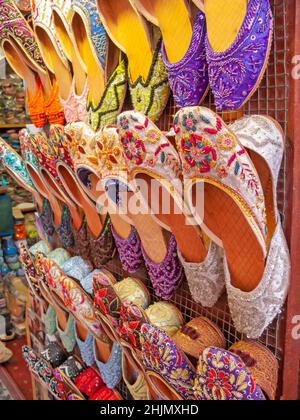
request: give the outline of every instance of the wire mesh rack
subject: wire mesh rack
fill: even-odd
[[[287,137],[288,131],[289,72],[288,63],[289,41],[288,14],[289,12],[287,2],[280,0],[271,0],[271,4],[275,22],[274,41],[266,73],[258,89],[244,108],[244,115],[267,115],[272,117],[281,124],[286,136],[286,150],[291,146]],[[228,347],[240,340],[246,338],[235,330],[230,314],[226,294],[222,297],[214,308],[207,310],[193,300],[186,281],[185,280],[170,302],[176,305],[181,311],[186,322],[198,316],[205,316],[218,325],[224,333]],[[286,310],[282,312],[258,341],[269,348],[277,358],[280,370],[279,379],[282,375]],[[278,202],[283,224],[286,219],[287,197],[287,158],[283,162],[278,188]],[[168,132],[171,127],[176,110],[173,98],[171,98],[165,112],[158,125],[161,130]],[[114,260],[107,268],[111,271],[120,279],[127,276],[118,261]],[[135,275],[144,281],[149,288],[153,302],[158,301],[145,270],[142,270]],[[125,399],[130,399],[131,397],[124,383],[122,383],[119,389]],[[212,96],[210,94],[203,105],[213,108]],[[281,397],[282,384],[279,380],[278,389],[278,397]],[[130,108],[129,101],[126,108]]]

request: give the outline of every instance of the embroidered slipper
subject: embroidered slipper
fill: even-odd
[[[273,38],[273,19],[269,0],[237,0],[232,8],[232,2],[227,0],[225,5],[223,0],[213,1],[205,1],[205,11],[207,22],[207,35],[206,46],[210,85],[212,89],[216,106],[219,111],[238,110],[249,100],[259,86],[267,66]]]
[[[208,109],[199,107],[184,108],[176,114],[175,121],[176,138],[181,156],[186,184],[186,193],[190,209],[194,211],[197,222],[215,242],[223,246],[231,274],[232,285],[246,292],[251,291],[257,287],[261,280],[264,270],[267,251],[266,236],[266,213],[263,189],[256,170],[250,158],[245,149],[234,134],[217,115]],[[194,208],[197,199],[202,201],[204,208],[204,213],[199,205]]]
[[[231,347],[229,351],[216,348],[207,348],[203,353],[199,360],[195,383],[195,394],[197,400],[256,400],[275,399],[278,375],[278,363],[275,357],[269,350],[258,343],[254,342],[240,342]]]
[[[51,85],[50,80],[47,74],[41,72],[38,67],[31,68],[31,63],[28,59],[23,49],[21,49],[14,39],[9,37],[2,40],[2,47],[6,58],[12,68],[26,83],[26,100],[28,107],[29,116],[33,124],[38,128],[44,127],[47,121],[47,114],[44,97],[47,92],[50,93],[51,89]]]
[[[114,338],[114,341],[119,341],[118,331],[121,320],[121,312],[124,306],[124,302],[131,304],[135,304],[142,308],[148,308],[150,301],[150,296],[148,291],[144,284],[137,279],[129,278],[118,283],[113,275],[108,270],[102,270],[100,274],[95,275],[93,280],[94,290],[94,305],[100,317],[106,324],[110,331],[110,336]]]
[[[222,331],[218,327],[218,326],[205,317],[198,317],[193,319],[180,329],[172,338],[176,346],[184,352],[189,357],[191,361],[196,367],[200,356],[206,348],[213,346],[221,348],[226,348],[226,341]]]
[[[2,0],[0,7],[0,39],[2,40],[9,37],[14,39],[15,41],[24,52],[33,67],[38,68],[42,73],[46,74],[46,68],[37,45],[31,28],[13,0]]]
[[[150,393],[147,383],[144,376],[140,370],[136,368],[134,364],[132,364],[131,359],[127,356],[125,351],[123,351],[122,358],[122,365],[123,379],[130,393],[134,400],[140,401],[144,400],[148,400],[148,401],[152,399]]]
[[[45,132],[38,133],[31,138],[35,150],[38,163],[40,168],[40,172],[50,192],[59,200],[67,206],[72,217],[72,221],[76,229],[79,229],[82,225],[82,217],[79,213],[75,205],[70,198],[65,190],[63,185],[58,175],[56,167],[56,162],[58,158],[59,150],[59,144],[56,140],[57,136],[57,131],[63,131],[63,127],[55,126],[55,131],[51,125],[48,137]]]
[[[31,373],[38,382],[48,386],[53,378],[53,369],[51,365],[36,352],[30,347],[24,345],[22,348],[22,354],[25,361]]]
[[[74,156],[75,172],[80,184],[88,196],[99,206],[101,201],[105,207],[104,191],[106,183],[110,176],[115,176],[118,172],[120,165],[124,169],[121,146],[113,143],[118,137],[116,128],[111,127],[106,127],[97,134],[87,126],[81,123],[71,124],[65,127],[65,132],[72,143],[72,150],[77,153]],[[120,250],[123,251],[122,256],[123,266],[133,272],[137,270],[141,264],[142,260],[142,254],[139,245],[140,241],[135,232],[129,223],[119,215],[114,207],[110,213],[114,237],[118,239]],[[121,247],[123,241],[130,246],[126,249]],[[98,190],[100,180],[102,182],[103,190]],[[129,261],[128,265],[125,261]]]
[[[103,342],[99,342],[99,340],[94,340],[94,355],[97,367],[100,373],[101,377],[108,388],[113,389],[119,384],[122,378],[122,350],[121,346],[115,343],[111,346],[111,342],[107,343]]]
[[[265,265],[265,269],[258,287],[249,293],[244,293],[231,285],[230,272],[226,266],[226,283],[231,312],[237,330],[251,338],[255,339],[261,336],[263,332],[279,313],[285,301],[289,287],[291,266],[289,252],[284,233],[282,227],[277,202],[277,186],[280,167],[284,152],[284,135],[278,123],[267,117],[261,116],[254,116],[241,119],[230,127],[248,151],[260,177],[265,196],[266,206],[268,254]],[[271,303],[267,307],[264,303],[267,298]]]
[[[186,273],[190,288],[196,301],[200,302],[204,306],[214,306],[224,289],[224,276],[222,264],[222,256],[219,249],[213,243],[207,252],[203,236],[199,228],[188,224],[191,215],[183,200],[183,187],[180,161],[177,152],[169,141],[163,134],[148,118],[137,112],[124,112],[120,117],[120,136],[128,163],[130,174],[138,184],[146,182],[148,188],[144,199],[149,202],[153,212],[162,226],[167,225],[175,237],[174,243],[175,251],[177,242],[180,258]],[[165,292],[160,296],[164,298],[170,297],[174,290],[171,284],[177,285],[170,276],[170,282],[164,282]],[[148,257],[144,256],[148,270],[151,265]],[[155,192],[157,196],[149,195],[149,190]],[[161,187],[163,191],[162,196],[157,194]],[[190,247],[192,241],[194,246]],[[209,264],[213,261],[213,265]]]
[[[102,268],[97,265],[100,257],[101,266],[104,261],[108,262],[113,257],[114,245],[113,238],[109,226],[110,222],[104,214],[103,216],[104,220],[102,221],[94,204],[87,196],[77,181],[75,175],[74,170],[75,170],[73,157],[76,152],[73,148],[73,143],[64,135],[57,133],[60,142],[59,151],[60,149],[59,158],[56,164],[58,174],[68,194],[77,205],[80,208],[82,208],[85,214],[90,236],[91,245],[90,250],[93,254],[91,257],[97,268]],[[94,248],[96,244],[98,248]],[[105,255],[102,259],[101,255]]]
[[[66,1],[62,0],[52,4],[52,13],[54,26],[56,35],[59,40],[64,53],[72,65],[72,69],[74,75],[70,93],[67,99],[60,98],[64,111],[67,123],[81,121],[88,122],[88,115],[86,109],[86,104],[88,93],[88,83],[85,71],[85,67],[77,53],[77,48],[73,33],[71,29],[71,11],[72,1],[70,0]]]
[[[79,322],[75,321],[74,327],[74,331],[76,342],[79,348],[81,357],[84,363],[89,367],[93,366],[95,362],[94,351],[93,352],[94,340],[94,336],[89,332],[86,333],[86,330],[83,326],[83,335],[81,334],[82,330],[82,326]]]
[[[47,199],[50,204],[52,212],[54,225],[59,227],[62,219],[62,211],[59,203],[55,196],[49,193],[47,186],[44,181],[40,173],[39,167],[35,153],[34,142],[33,144],[32,139],[33,135],[28,132],[26,136],[19,138],[22,143],[22,148],[24,152],[24,160],[26,168],[32,181],[40,195],[46,199]],[[55,228],[52,232],[54,233]]]
[[[74,11],[71,24],[77,46],[78,52],[86,67],[88,77],[89,93],[87,108],[89,115],[89,122],[92,128],[96,130],[105,125],[114,123],[117,116],[121,111],[126,96],[127,86],[127,69],[126,60],[119,58],[119,54],[108,38],[97,9],[95,0],[87,2],[83,2],[79,0],[75,0],[72,6]]]
[[[132,103],[135,109],[147,115],[154,121],[158,120],[162,114],[167,104],[169,98],[170,92],[166,70],[162,60],[161,49],[161,42],[159,41],[155,49],[152,48],[152,41],[150,31],[144,19],[138,12],[133,3],[128,0],[122,0],[117,3],[111,0],[97,1],[97,3],[104,25],[108,34],[113,41],[127,56],[129,61],[128,70],[129,87],[131,95]]]
[[[75,379],[75,383],[77,387],[85,396],[90,397],[99,391],[104,385],[104,383],[98,372],[94,369],[90,367],[84,371]]]
[[[57,173],[55,166],[55,160],[57,155],[54,150],[52,144],[45,133],[38,133],[33,135],[29,135],[32,150],[39,168],[39,175],[42,185],[45,186],[52,201],[58,205],[60,209],[60,221],[58,224],[54,223],[55,232],[62,246],[70,250],[74,244],[74,239],[72,225],[72,221],[77,228],[82,223],[82,219],[75,206],[66,193]]]
[[[144,0],[134,0],[133,2],[141,13],[151,22],[155,25],[160,27],[163,36],[162,55],[167,71],[170,85],[174,95],[175,101],[178,107],[191,106],[200,104],[208,92],[208,68],[206,60],[205,44],[206,30],[206,25],[204,13],[199,12],[195,19],[194,25],[192,28],[192,19],[189,5],[186,0],[164,2]]]
[[[55,76],[59,89],[60,96],[66,100],[69,96],[72,84],[72,75],[70,70],[69,63],[61,47],[61,45],[56,36],[52,12],[52,1],[31,0],[32,2],[32,15],[33,25],[38,45],[45,63],[50,72]]]
[[[183,270],[178,258],[177,251],[177,245],[174,236],[169,234],[165,222],[163,225],[165,232],[162,228],[160,221],[154,219],[153,213],[148,203],[149,197],[145,200],[137,184],[134,179],[133,170],[141,165],[146,158],[146,150],[143,142],[131,128],[129,119],[131,115],[143,115],[133,111],[130,113],[123,113],[118,118],[118,127],[124,155],[126,159],[127,167],[127,172],[123,182],[128,186],[128,190],[121,191],[120,195],[121,199],[119,205],[122,204],[121,211],[125,206],[125,211],[129,213],[130,217],[133,221],[142,243],[142,249],[144,258],[149,275],[157,295],[163,299],[170,300],[182,280]],[[156,164],[157,158],[151,154],[149,163],[150,167],[153,160]],[[148,117],[144,117],[144,120],[149,121]]]
[[[144,362],[147,372],[147,380],[150,381],[152,387],[160,398],[164,400],[194,400],[194,390],[195,370],[183,352],[176,347],[172,339],[164,332],[147,324],[144,324],[141,331],[142,352]]]

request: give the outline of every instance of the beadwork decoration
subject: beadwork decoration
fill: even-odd
[[[273,19],[271,10],[269,0],[249,0],[247,11],[243,24],[233,44],[224,52],[216,52],[211,48],[208,35],[206,41],[206,50],[209,72],[209,80],[214,96],[216,106],[219,111],[232,110],[236,110],[243,106],[259,85],[265,71],[271,48],[273,33]]]
[[[86,30],[88,39],[90,43],[92,48],[91,48],[97,62],[99,62],[104,72],[107,58],[108,37],[101,20],[101,16],[99,14],[95,0],[73,0],[72,9],[73,8],[74,12],[79,14],[83,20]]]
[[[94,355],[97,367],[104,382],[108,388],[113,389],[118,385],[122,378],[122,348],[116,343],[114,343],[112,349],[110,357],[106,363],[99,361],[97,356],[96,341],[94,343]]]
[[[234,354],[222,349],[214,348],[207,348],[204,352],[199,361],[195,383],[195,395],[198,400],[265,400],[264,396],[260,389],[255,383],[253,378],[240,358]]]
[[[193,29],[193,34],[189,48],[184,57],[178,63],[172,63],[168,62],[164,44],[162,46],[162,55],[166,68],[170,85],[172,90],[177,107],[180,108],[188,106],[195,106],[199,105],[207,94],[209,85],[208,72],[208,67],[206,57],[205,43],[206,31],[205,13],[199,12],[196,17]]]
[[[15,4],[13,0],[2,0],[0,6],[0,38],[2,42],[5,38],[12,37],[17,42],[29,59],[36,66],[45,74],[46,68],[42,58],[32,30],[26,21],[24,17]]]
[[[186,400],[194,399],[194,388],[195,372],[184,353],[176,347],[173,341],[167,334],[160,330],[147,324],[143,324],[141,332],[141,338],[143,359],[146,369],[156,372],[159,375],[179,394]]]
[[[123,58],[110,77],[107,83],[101,99],[98,105],[93,104],[92,100],[89,99],[87,105],[87,111],[89,115],[89,124],[96,132],[102,127],[113,124],[115,124],[117,116],[121,111],[125,100],[127,89],[127,61]]]
[[[146,115],[155,122],[159,119],[166,107],[170,94],[170,89],[167,72],[162,58],[161,47],[161,41],[159,41],[154,52],[152,64],[150,68],[147,80],[145,82],[141,76],[135,81],[131,80],[130,68],[128,68],[129,89],[131,94],[132,104],[134,109]]]

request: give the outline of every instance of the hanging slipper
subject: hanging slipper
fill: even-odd
[[[74,139],[67,135],[63,135],[57,132],[58,138],[60,143],[59,148],[59,158],[56,164],[58,174],[63,184],[65,189],[72,200],[80,208],[84,211],[88,228],[88,232],[90,245],[90,258],[96,268],[100,268],[111,260],[114,256],[115,246],[112,234],[110,228],[111,223],[108,214],[99,215],[95,205],[85,193],[77,181],[74,171],[75,167],[74,158],[78,152],[77,145]]]
[[[266,215],[264,194],[258,174],[248,154],[235,135],[215,113],[206,108],[193,107],[180,110],[175,118],[176,139],[181,156],[186,184],[186,193],[190,209],[194,209],[194,214],[197,221],[212,239],[224,248],[231,276],[231,282],[233,286],[246,292],[254,290],[259,284],[262,278],[265,267],[265,258],[267,254],[266,233]],[[204,212],[199,204],[195,206],[197,198],[204,204]]]
[[[134,400],[140,401],[145,400],[152,400],[151,395],[145,378],[143,374],[132,364],[131,359],[127,356],[125,351],[123,351],[122,360],[122,365],[123,379],[130,393]]]
[[[72,6],[74,12],[71,23],[78,54],[85,65],[87,73],[89,89],[89,95],[87,105],[87,110],[89,114],[89,122],[92,128],[96,130],[105,125],[114,123],[117,116],[122,109],[126,94],[127,88],[127,71],[126,60],[119,58],[119,54],[108,38],[97,9],[95,0],[88,2],[83,2],[79,0],[74,0]]]
[[[273,38],[273,19],[269,0],[238,0],[232,8],[232,3],[227,1],[225,5],[223,1],[205,1],[205,13],[207,21],[207,30],[206,49],[210,84],[214,97],[216,106],[219,111],[238,110],[249,100],[259,86],[267,66]]]
[[[52,4],[52,15],[55,33],[60,42],[61,48],[72,66],[73,74],[73,79],[69,96],[65,99],[61,98],[61,103],[64,110],[66,121],[69,123],[79,121],[88,122],[88,116],[86,108],[86,104],[88,93],[88,83],[85,71],[85,66],[77,53],[77,48],[73,33],[71,29],[71,18],[72,0],[63,1],[63,0]]]
[[[42,58],[32,30],[19,10],[13,0],[6,0],[1,3],[0,10],[0,22],[2,21],[0,32],[0,40],[5,54],[11,66],[20,76],[26,80],[27,90],[27,97],[29,112],[33,123],[38,127],[42,127],[46,124],[47,112],[44,102],[44,93],[48,96],[50,87],[50,80],[47,73],[45,65]]]
[[[200,356],[207,347],[214,346],[221,348],[226,348],[226,341],[222,331],[218,327],[218,326],[205,317],[198,317],[193,319],[181,328],[172,338],[176,346],[180,349],[187,355],[195,367],[196,367]]]
[[[65,127],[65,132],[76,146],[72,146],[76,152],[74,159],[75,165],[75,172],[80,184],[88,196],[99,206],[101,201],[105,205],[104,193],[106,184],[110,179],[110,177],[115,177],[120,167],[124,170],[121,146],[114,142],[118,139],[117,129],[112,127],[105,127],[97,134],[87,126],[81,123],[71,124]],[[133,228],[128,222],[128,220],[119,215],[114,205],[110,211],[110,206],[107,205],[112,225],[111,228],[113,235],[117,240],[119,246],[118,248],[122,254],[121,261],[125,270],[131,273],[137,271],[143,261],[139,238]],[[98,188],[101,181],[103,188]]]
[[[281,126],[270,118],[262,116],[251,116],[238,121],[230,127],[245,148],[246,147],[257,170],[263,187],[266,202],[267,236],[268,253],[262,278],[257,288],[247,294],[231,285],[230,273],[226,265],[226,284],[231,313],[237,330],[251,338],[255,339],[261,336],[263,332],[280,312],[288,293],[291,268],[289,252],[284,233],[282,227],[277,202],[277,186],[280,168],[284,152],[284,136]],[[266,299],[270,302],[266,307]]]
[[[186,208],[183,198],[184,193],[182,180],[181,165],[178,154],[170,142],[156,126],[145,116],[137,112],[132,111],[121,114],[119,123],[120,129],[120,137],[128,162],[129,172],[137,183],[145,182],[148,187],[145,198],[149,204],[158,221],[162,226],[167,225],[173,234],[175,239],[171,239],[174,245],[172,252],[175,252],[178,245],[179,257],[183,265],[192,294],[195,300],[205,306],[213,307],[224,290],[224,276],[222,262],[222,254],[216,245],[210,244],[208,253],[202,233],[199,228],[188,224],[191,215],[189,208]],[[179,283],[176,283],[172,273],[167,283],[165,277],[163,283],[157,282],[156,288],[162,289],[160,296],[164,298],[170,298]],[[156,270],[154,265],[153,268],[148,256],[144,256],[149,272]],[[162,196],[157,195],[161,187],[163,191]],[[190,247],[191,241],[195,246]],[[141,193],[144,188],[140,188]],[[153,192],[149,195],[149,190]]]
[[[151,382],[151,386],[162,400],[194,400],[194,394],[193,390],[195,377],[195,369],[183,352],[176,347],[172,339],[164,332],[147,324],[143,324],[141,333],[142,351],[144,362],[147,372],[147,380]]]
[[[186,0],[174,0],[166,2],[143,0],[132,0],[139,11],[151,22],[155,25],[160,27],[163,36],[162,55],[167,70],[169,82],[174,95],[175,102],[178,107],[191,106],[200,104],[208,92],[208,70],[205,47],[206,27],[205,15],[200,11],[197,15],[193,26],[190,7]]]
[[[234,345],[227,352],[226,350],[212,347],[205,350],[199,360],[195,383],[195,395],[197,400],[258,400],[275,399],[278,375],[278,363],[275,357],[269,350],[258,343],[254,342],[241,342]]]
[[[56,167],[56,161],[58,157],[58,148],[59,146],[56,141],[56,131],[54,132],[52,127],[50,127],[49,137],[44,133],[39,133],[31,137],[32,142],[34,146],[35,152],[39,166],[41,175],[50,192],[62,203],[64,203],[61,226],[56,230],[63,246],[66,248],[70,248],[74,245],[73,226],[78,230],[82,225],[82,217],[75,205],[70,198],[65,190],[63,185],[58,175]],[[56,130],[64,130],[57,125]]]
[[[34,147],[34,143],[32,143],[32,135],[27,133],[27,135],[19,139],[22,143],[23,156],[26,168],[31,178],[34,185],[41,196],[49,202],[44,202],[43,208],[41,211],[40,215],[44,220],[45,226],[49,229],[48,232],[51,237],[55,231],[53,224],[53,222],[55,226],[59,226],[61,222],[62,218],[62,212],[60,204],[54,195],[50,194],[46,185],[40,173],[39,166],[37,162],[37,158],[35,154],[36,150]]]
[[[60,96],[66,100],[69,96],[71,89],[73,78],[70,69],[69,63],[61,47],[61,45],[56,36],[52,12],[52,2],[46,2],[38,0],[32,0],[32,15],[33,25],[38,45],[45,63],[48,69],[55,77],[58,84],[59,92]],[[63,122],[53,121],[49,122],[53,124],[63,124]],[[58,94],[58,90],[54,93]]]
[[[149,116],[149,118],[155,121],[159,119],[165,109],[169,98],[170,90],[166,70],[162,59],[161,50],[161,41],[153,48],[150,31],[144,19],[129,0],[122,0],[117,3],[111,0],[96,1],[106,30],[112,41],[128,56],[128,77],[132,103],[135,109]]]
[[[112,344],[114,345],[103,343],[96,340],[94,342],[94,355],[97,367],[104,382],[108,388],[113,389],[119,384],[122,378],[122,350],[121,346],[116,343]],[[104,353],[104,346],[106,344],[106,350]]]

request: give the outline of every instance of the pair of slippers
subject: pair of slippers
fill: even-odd
[[[278,376],[278,362],[272,353],[266,348],[255,342],[240,342],[233,345],[228,351],[224,350],[225,340],[218,328],[204,318],[197,318],[186,325],[173,339],[157,328],[144,324],[141,331],[142,350],[147,373],[160,398],[175,400],[259,400],[275,400]],[[191,361],[191,354],[196,357]]]

